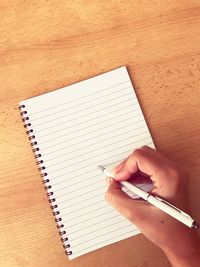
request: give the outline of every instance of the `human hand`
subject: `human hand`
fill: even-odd
[[[193,254],[196,250],[196,245],[199,241],[195,232],[162,211],[155,207],[145,201],[138,200],[134,200],[122,191],[120,185],[117,181],[127,180],[135,173],[139,170],[148,175],[154,184],[154,188],[151,193],[161,197],[171,203],[185,211],[188,211],[187,200],[187,180],[188,182],[187,175],[180,166],[155,150],[148,147],[143,147],[136,150],[124,161],[114,169],[115,176],[115,180],[108,178],[109,186],[106,194],[106,198],[109,203],[128,219],[138,227],[145,236],[158,246],[165,252],[169,259],[173,259],[177,257],[184,258],[186,255],[188,259],[189,257],[188,253]],[[192,265],[185,265],[173,265],[176,266],[194,266]]]

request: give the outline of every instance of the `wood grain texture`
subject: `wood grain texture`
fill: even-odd
[[[46,0],[1,0],[0,7],[0,151],[0,267],[66,267],[170,267],[162,252],[141,235],[126,240],[81,257],[69,262],[64,253],[54,221],[32,153],[31,149],[23,128],[17,107],[19,101],[53,90],[110,70],[123,65],[127,66],[157,148],[187,167],[190,172],[190,190],[193,215],[200,220],[200,125],[199,121],[200,107],[200,0],[152,0],[120,0],[112,1],[100,0],[96,1],[86,0],[66,1]]]

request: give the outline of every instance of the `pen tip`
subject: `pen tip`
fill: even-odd
[[[105,167],[99,165],[98,168],[99,169],[102,171],[104,171]]]

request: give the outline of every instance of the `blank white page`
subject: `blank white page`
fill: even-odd
[[[117,164],[131,153],[134,149],[143,145],[154,147],[152,139],[146,124],[127,71],[125,66],[112,71],[49,93],[26,100],[20,103],[22,111],[27,111],[27,115],[28,130],[32,129],[33,141],[38,142],[32,147],[40,150],[35,152],[42,155],[38,159],[41,167],[46,167],[41,172],[48,175],[43,178],[47,181],[48,192],[54,192],[50,197],[55,212],[60,214],[55,217],[63,219],[57,224],[65,226],[60,229],[65,240],[65,245],[70,244],[70,247],[66,249],[71,259],[102,247],[135,235],[140,231],[116,211],[105,201],[106,182],[104,178],[97,167],[99,165],[109,165]]]

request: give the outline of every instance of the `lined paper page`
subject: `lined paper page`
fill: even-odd
[[[67,251],[72,251],[71,259],[104,246],[137,234],[139,231],[108,204],[104,198],[106,187],[105,180],[96,166],[116,164],[129,155],[134,149],[143,145],[154,147],[153,142],[143,116],[126,69],[123,67],[67,87],[19,103],[25,105],[34,134],[44,162],[41,166],[45,165],[48,176],[50,187],[49,191],[55,194],[51,197],[56,199],[55,203],[62,219],[66,233],[70,247]]]

